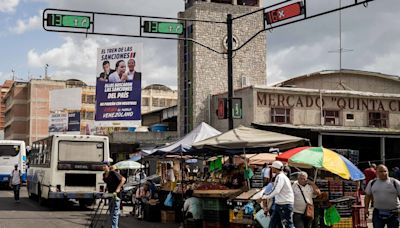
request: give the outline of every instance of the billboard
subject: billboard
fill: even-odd
[[[49,125],[48,127],[49,131],[50,136],[51,135],[55,133],[64,133],[68,131],[68,113],[66,112],[59,112],[57,113],[51,113],[49,117]]]
[[[108,127],[124,127],[141,126],[141,68],[142,44],[131,44],[129,45],[122,45],[113,47],[99,48],[98,50],[96,82],[96,107],[95,120],[97,126]]]
[[[68,132],[73,132],[79,134],[80,132],[80,112],[71,112],[69,113],[68,114]]]
[[[49,91],[50,105],[50,111],[55,112],[65,110],[80,110],[82,106],[82,88],[67,88],[65,89],[61,89],[53,90]]]

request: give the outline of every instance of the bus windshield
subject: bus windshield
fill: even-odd
[[[14,157],[14,156],[18,155],[20,148],[18,145],[0,145],[0,157],[5,156],[10,156]]]
[[[76,141],[59,141],[59,161],[64,162],[74,161],[85,162],[103,162],[104,146],[104,142]]]

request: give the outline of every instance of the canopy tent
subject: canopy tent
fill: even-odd
[[[203,122],[200,124],[194,129],[189,133],[177,141],[171,144],[164,146],[156,148],[155,148],[151,151],[151,155],[158,155],[175,154],[173,153],[178,154],[182,152],[185,152],[191,149],[193,143],[195,143],[211,137],[221,134],[221,132],[212,127],[206,123]]]
[[[264,150],[268,148],[277,148],[281,151],[308,144],[308,140],[303,138],[287,135],[279,133],[261,130],[256,129],[242,126],[236,128],[224,133],[196,143],[192,144],[192,149],[197,150],[208,150],[223,151],[229,154],[242,153],[244,149],[248,151],[255,150]]]

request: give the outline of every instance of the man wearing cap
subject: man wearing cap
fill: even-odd
[[[12,187],[14,192],[14,198],[17,203],[19,203],[20,183],[21,185],[21,173],[19,169],[18,171],[18,164],[15,164],[14,169],[11,173],[10,176],[10,187]]]
[[[284,167],[283,163],[279,161],[274,161],[271,166],[272,170],[276,175],[273,188],[271,192],[264,195],[263,198],[269,200],[275,197],[275,209],[271,216],[270,227],[278,227],[281,222],[283,227],[288,228],[294,228],[293,221],[293,213],[294,195],[290,180],[283,171]]]

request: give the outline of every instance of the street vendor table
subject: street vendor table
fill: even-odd
[[[193,196],[201,198],[227,198],[234,197],[242,193],[242,190],[240,189],[231,189],[227,190],[194,190],[193,195]]]
[[[229,213],[227,205],[227,199],[235,197],[242,193],[242,189],[231,189],[227,190],[194,190],[193,196],[200,198],[202,202],[203,216],[203,228],[220,227],[228,227],[229,225],[228,220],[229,222]]]
[[[251,225],[250,226],[254,224],[254,216],[253,218],[254,211],[248,214],[245,213],[244,206],[249,203],[253,204],[253,208],[255,206],[254,202],[251,198],[261,190],[259,189],[250,189],[249,191],[241,193],[241,194],[236,197],[232,198],[228,200],[229,212],[229,217],[230,227],[243,227],[247,225]]]

